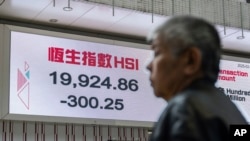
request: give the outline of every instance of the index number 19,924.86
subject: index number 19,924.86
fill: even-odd
[[[98,88],[105,87],[109,90],[112,86],[112,84],[109,76],[108,76],[103,79],[96,75],[89,76],[85,74],[81,74],[77,76],[77,82],[72,82],[72,75],[66,72],[59,73],[59,74],[55,71],[49,74],[50,77],[51,75],[53,82],[53,84],[57,84],[59,79],[61,84],[67,86],[72,85],[74,89],[75,88],[78,86],[83,87]],[[116,81],[118,81],[118,84],[114,86],[113,87],[114,91],[117,88],[122,91],[129,90],[133,92],[137,91],[139,89],[138,85],[138,81],[134,79],[128,80],[124,78],[120,78]]]

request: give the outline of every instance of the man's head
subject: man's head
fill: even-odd
[[[219,65],[221,50],[221,45],[219,36],[215,28],[209,23],[201,19],[188,16],[178,16],[180,17],[175,17],[165,22],[161,25],[153,32],[152,32],[148,38],[148,40],[152,42],[151,48],[153,49],[155,54],[154,58],[147,68],[151,71],[150,79],[156,96],[161,97],[167,100],[171,98],[177,93],[189,85],[194,81],[198,79],[203,78],[211,82],[212,84],[216,82],[219,70]]]

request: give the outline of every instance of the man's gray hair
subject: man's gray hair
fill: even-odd
[[[196,47],[201,50],[202,56],[202,64],[201,68],[204,73],[206,78],[212,82],[215,83],[217,79],[219,70],[219,65],[221,53],[221,43],[220,38],[217,31],[213,25],[202,19],[189,16],[177,16],[165,22],[156,28],[148,37],[148,41],[152,40],[156,35],[161,35],[164,39],[166,43],[173,51],[177,56],[181,52],[189,47]]]

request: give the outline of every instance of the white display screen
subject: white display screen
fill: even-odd
[[[10,95],[9,114],[35,115],[69,117],[86,118],[123,120],[155,122],[158,118],[162,110],[166,106],[166,102],[155,97],[149,81],[149,73],[146,69],[146,66],[152,57],[152,51],[144,49],[140,49],[97,43],[48,36],[17,32],[11,31],[10,80]]]
[[[58,117],[74,117],[79,118],[102,119],[138,121],[155,122],[166,105],[165,101],[154,96],[152,88],[149,81],[149,73],[146,69],[146,66],[152,58],[153,52],[149,50],[133,48],[83,41],[40,35],[11,31],[10,70],[10,81],[9,114],[36,115]],[[250,69],[250,65],[246,63],[225,60],[221,60],[219,78],[216,84],[237,106],[246,118],[250,123],[250,80],[249,75]]]
[[[245,117],[248,122],[250,123],[250,77],[249,79],[250,71],[250,65],[249,63],[237,62],[235,61],[221,60],[220,66],[220,70],[218,80],[216,86],[220,88],[236,105]]]

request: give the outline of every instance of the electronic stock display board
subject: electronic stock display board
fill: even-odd
[[[38,34],[11,31],[10,38],[10,57],[9,92],[9,100],[8,115],[24,115],[52,117],[52,121],[56,121],[56,117],[61,117],[91,119],[103,119],[119,121],[139,121],[152,123],[156,122],[161,112],[168,103],[155,97],[149,81],[149,73],[145,68],[152,58],[153,52],[149,50],[121,46],[94,42],[77,40]],[[220,88],[237,106],[250,123],[250,86],[250,80],[249,75],[250,69],[250,65],[247,63],[225,60],[221,60],[221,68],[216,86]],[[10,116],[12,120],[14,116]]]

